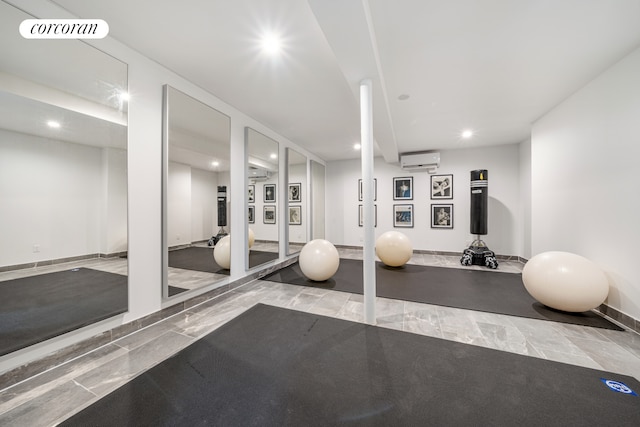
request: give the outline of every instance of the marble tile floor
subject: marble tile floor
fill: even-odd
[[[88,353],[74,360],[8,388],[0,391],[0,425],[21,426],[48,426],[55,425],[231,319],[257,303],[267,304],[355,321],[363,321],[363,296],[334,291],[256,280]],[[377,321],[379,326],[540,358],[629,375],[640,380],[640,335],[630,331],[614,331],[423,304],[381,298],[377,298]],[[415,254],[412,263],[460,268],[457,257]],[[523,265],[516,262],[501,262],[498,271],[519,272]],[[360,256],[358,250],[340,250],[341,256],[353,258]]]

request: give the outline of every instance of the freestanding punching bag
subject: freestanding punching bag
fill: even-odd
[[[487,267],[495,269],[498,265],[494,252],[491,251],[482,240],[480,236],[488,234],[488,171],[484,169],[470,171],[470,230],[471,234],[476,235],[476,239],[472,242],[471,246],[463,251],[463,255],[460,261],[462,265],[483,265]]]
[[[207,245],[211,246],[215,246],[222,238],[228,234],[223,227],[227,225],[227,186],[217,186],[217,210],[218,226],[220,227],[218,233],[210,238]]]
[[[475,170],[471,172],[471,178],[470,223],[470,232],[474,235],[487,235],[487,222],[488,217],[487,213],[488,201],[488,175],[487,170]]]

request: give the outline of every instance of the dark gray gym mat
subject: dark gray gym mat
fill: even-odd
[[[61,426],[323,426],[346,425],[371,426],[548,426],[593,425],[640,426],[640,398],[635,394],[615,392],[605,384],[605,380],[617,381],[614,386],[640,391],[640,383],[631,377],[429,337],[259,304],[70,418]]]
[[[128,311],[128,299],[127,276],[85,268],[43,274],[0,282],[0,356],[17,350]]]
[[[169,267],[185,269],[226,275],[230,274],[229,270],[223,268],[215,262],[213,255],[214,247],[197,247],[197,246],[169,251],[169,256],[168,263]],[[261,251],[251,250],[249,256],[249,268],[278,258],[278,253]]]
[[[408,264],[398,269],[376,262],[376,282],[377,296],[387,298],[495,313],[530,318],[618,330],[624,330],[604,318],[592,312],[568,313],[549,308],[538,302],[528,293],[524,287],[521,274],[454,268],[437,267]],[[298,262],[262,278],[270,281],[363,294],[363,265],[361,260],[340,259],[340,267],[332,278],[324,282],[312,282],[303,275]]]

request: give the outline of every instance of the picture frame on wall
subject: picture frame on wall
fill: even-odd
[[[263,223],[266,224],[275,224],[276,222],[276,206],[274,205],[267,205],[269,206],[264,206],[263,219]]]
[[[276,201],[276,184],[264,184],[264,191],[263,195],[264,195],[263,199],[265,203],[275,203]]]
[[[288,201],[291,202],[298,203],[296,202],[301,202],[301,183],[291,183],[293,184],[289,184],[289,192]]]
[[[289,209],[289,224],[292,225],[301,225],[301,206],[290,206]]]
[[[453,177],[452,173],[447,175],[432,175],[430,179],[431,179],[431,199],[453,199]]]
[[[248,185],[248,202],[250,203],[254,203],[255,201],[255,185]]]
[[[453,215],[454,213],[453,208],[453,204],[431,204],[431,228],[453,229]]]
[[[393,204],[394,220],[394,227],[405,227],[409,228],[413,227],[414,221],[413,208],[413,204]]]
[[[248,206],[248,223],[252,224],[255,223],[255,206]]]
[[[363,205],[361,203],[359,206],[358,223],[359,227],[363,227],[364,219]],[[374,205],[374,227],[377,227],[377,205]]]
[[[393,180],[394,195],[393,198],[395,200],[413,200],[413,177],[394,177]]]
[[[359,201],[363,201],[363,186],[362,179],[358,179],[358,199]],[[378,179],[374,178],[374,201],[377,201],[377,180]]]

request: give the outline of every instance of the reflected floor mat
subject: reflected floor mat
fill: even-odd
[[[142,374],[61,424],[65,426],[323,426],[346,425],[371,426],[413,425],[454,426],[466,425],[481,426],[640,425],[640,397],[627,391],[640,392],[640,383],[631,377],[429,337],[301,312],[258,304],[213,332]],[[607,386],[606,382],[623,392],[617,392]]]
[[[215,262],[213,255],[214,247],[197,247],[195,246],[186,248],[169,251],[169,256],[168,263],[169,267],[219,274],[229,275],[229,270],[223,268]],[[249,262],[250,268],[278,258],[278,253],[252,250],[251,249],[249,257]]]
[[[127,276],[85,268],[78,268],[70,270],[43,274],[0,282],[0,356],[17,350],[128,311]]]
[[[521,274],[466,269],[424,266],[408,264],[398,269],[376,262],[376,282],[377,296],[387,298],[495,313],[530,318],[618,330],[624,330],[604,318],[592,312],[576,313],[567,313],[549,308],[538,302],[527,292],[522,282]],[[297,262],[263,278],[265,280],[353,293],[363,294],[363,265],[361,260],[341,259],[339,269],[332,278],[324,282],[312,282],[303,275]]]

